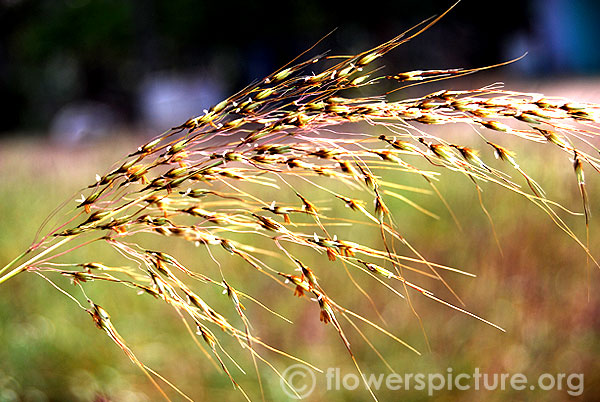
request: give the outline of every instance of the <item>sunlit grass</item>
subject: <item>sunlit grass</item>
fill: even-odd
[[[595,237],[590,237],[591,202],[598,191],[590,188],[583,172],[600,171],[596,145],[600,105],[502,89],[497,84],[477,89],[432,92],[413,99],[392,100],[391,92],[368,96],[359,91],[392,81],[401,88],[470,74],[484,69],[417,70],[384,75],[372,64],[434,23],[433,19],[373,49],[351,56],[318,55],[295,61],[139,147],[115,162],[114,142],[70,150],[19,143],[7,145],[0,211],[9,216],[3,229],[0,272],[3,300],[6,344],[17,346],[4,352],[13,387],[34,387],[55,397],[53,387],[74,398],[115,397],[125,387],[134,399],[144,397],[133,390],[143,389],[148,398],[225,399],[236,389],[238,397],[278,399],[287,392],[277,385],[287,364],[300,362],[319,372],[336,365],[357,373],[425,369],[443,372],[440,362],[466,370],[481,366],[489,371],[539,368],[536,354],[543,354],[550,366],[573,365],[559,370],[589,370],[585,363],[551,355],[532,340],[548,335],[556,317],[572,321],[569,330],[582,323],[575,319],[592,305],[592,275],[599,266],[594,256]],[[55,360],[69,361],[50,376],[21,374],[31,360],[40,365],[38,348]],[[103,346],[111,340],[135,364],[127,367]],[[567,267],[580,267],[566,279],[549,280],[545,269],[555,264],[558,276]],[[563,316],[548,304],[559,299],[572,308]],[[94,337],[89,318],[108,338]],[[35,334],[30,340],[25,336],[11,343],[16,333]],[[126,379],[135,365],[143,375]],[[376,392],[366,386],[365,393],[377,401]],[[71,320],[82,315],[88,317],[71,326]],[[12,391],[14,396],[30,392],[24,388]],[[347,392],[339,392],[335,398],[352,398]],[[507,336],[514,344],[500,349]],[[53,304],[57,297],[68,305]]]
[[[417,195],[414,199],[442,217],[436,221],[400,202],[391,201],[389,207],[403,218],[403,228],[427,257],[475,273],[477,278],[452,278],[451,283],[471,310],[507,329],[503,334],[427,300],[412,300],[424,323],[433,353],[417,357],[375,331],[365,331],[397,372],[442,372],[452,366],[455,372],[468,372],[476,368],[536,375],[541,372],[585,372],[587,385],[594,383],[596,363],[592,357],[600,351],[593,313],[598,303],[594,296],[596,273],[587,281],[584,254],[537,209],[517,195],[489,186],[484,188],[484,200],[494,218],[504,255],[497,250],[488,221],[479,208],[477,196],[468,180],[460,178],[452,186],[441,180],[440,189],[454,210],[465,231],[460,234],[439,200],[433,195]],[[92,326],[85,313],[66,301],[41,278],[17,277],[11,284],[11,290],[0,295],[2,358],[1,388],[3,397],[33,395],[32,399],[90,400],[101,394],[120,400],[154,400],[159,396],[115,346]],[[105,156],[82,161],[75,155],[92,151],[52,152],[46,146],[27,143],[9,143],[2,146],[2,177],[8,177],[1,187],[0,211],[8,220],[2,220],[2,262],[31,241],[40,221],[83,181],[111,160],[107,145],[92,145],[93,153]],[[90,295],[113,314],[113,320],[144,362],[169,378],[178,378],[178,386],[196,400],[213,397],[238,398],[228,379],[198,352],[187,334],[181,330],[178,318],[168,309],[132,292],[113,292],[99,282],[89,289]],[[294,322],[293,326],[245,302],[257,334],[272,344],[322,367],[339,367],[348,374],[354,371],[335,335],[314,320],[318,310],[298,298],[289,303],[290,296],[268,281],[253,281],[254,274],[240,262],[227,268],[236,272],[249,294],[259,295]],[[375,281],[360,283],[371,295],[390,328],[411,344],[426,351],[424,337],[407,305],[388,292],[383,292]],[[546,175],[545,161],[533,156],[528,171],[537,177],[553,196],[571,205],[578,201],[576,187],[564,184],[564,174]],[[49,165],[59,168],[77,163],[79,173],[70,172],[50,185],[48,177],[54,173],[31,164],[23,165],[19,156],[26,148],[31,155],[45,154]],[[355,333],[351,333],[353,348],[366,372],[385,373],[387,369]],[[358,311],[374,316],[369,303],[356,292],[348,293],[346,282],[341,286],[329,286],[333,296],[345,303],[355,303]],[[369,397],[366,390],[314,393],[314,399],[349,400]],[[267,373],[263,379],[270,395],[282,397],[278,377]],[[227,299],[216,293],[209,299],[214,306],[235,316]],[[194,261],[195,250],[182,246],[173,250],[183,262]],[[7,227],[21,215],[32,217],[21,221],[22,229],[7,236]],[[482,395],[446,392],[440,397],[477,400]],[[257,386],[251,374],[236,377],[247,390]],[[326,282],[340,273],[337,266],[321,274]],[[507,400],[507,393],[487,393],[486,399]],[[396,392],[378,392],[381,401],[397,397]],[[565,393],[541,394],[541,398],[561,400]],[[415,400],[427,398],[420,392],[401,394]],[[99,249],[90,249],[88,254],[78,254],[76,259],[92,258]],[[286,360],[272,355],[272,362],[285,369]],[[65,278],[56,282],[67,290],[73,285]],[[591,250],[598,249],[598,239],[592,235]],[[587,286],[592,290],[591,302],[587,301]],[[232,343],[228,350],[234,355],[237,348]],[[44,200],[34,197],[41,192],[47,195]],[[309,264],[322,262],[313,255]],[[591,199],[598,199],[598,191],[592,191]],[[519,209],[519,219],[515,218],[515,204]]]

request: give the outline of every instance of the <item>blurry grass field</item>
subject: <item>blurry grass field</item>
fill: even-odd
[[[593,399],[600,389],[597,356],[600,351],[600,329],[597,269],[591,266],[588,277],[585,253],[541,211],[522,197],[491,185],[483,185],[485,205],[493,216],[504,256],[497,249],[489,222],[481,210],[474,186],[466,177],[444,171],[446,178],[437,185],[465,229],[461,233],[436,195],[402,193],[442,218],[436,220],[393,198],[387,200],[402,233],[428,260],[460,268],[476,275],[476,279],[445,272],[444,277],[465,302],[468,310],[506,329],[505,333],[426,299],[413,296],[412,301],[422,320],[432,351],[428,352],[425,337],[407,303],[364,275],[353,273],[353,277],[372,298],[385,322],[379,320],[369,301],[355,289],[340,263],[329,263],[321,256],[307,255],[304,261],[313,265],[322,283],[339,303],[367,316],[422,352],[421,357],[374,330],[361,328],[397,373],[446,373],[450,366],[454,372],[472,373],[475,367],[486,373],[521,372],[532,378],[542,373],[585,373],[584,399]],[[90,400],[155,401],[160,397],[142,374],[78,307],[37,275],[20,275],[2,286],[0,302],[0,401]],[[135,142],[113,139],[83,147],[66,149],[58,146],[21,141],[5,141],[0,147],[0,265],[4,265],[28,245],[44,218],[63,200],[105,169],[128,149],[134,149]],[[112,313],[112,321],[140,359],[166,377],[195,400],[242,399],[229,380],[195,345],[173,310],[149,297],[124,288],[119,291],[100,283],[88,288],[92,298]],[[231,258],[223,266],[234,287],[253,296],[294,323],[289,324],[249,302],[245,303],[254,334],[268,343],[321,368],[339,367],[342,374],[356,372],[336,332],[318,321],[318,309],[265,277],[258,276],[237,259]],[[524,167],[547,191],[550,198],[578,211],[581,203],[569,161],[539,145],[515,149],[520,155],[528,154]],[[570,396],[564,391],[437,391],[436,400],[566,400]],[[225,335],[220,339],[230,354],[247,372],[246,376],[234,368],[233,376],[255,400],[261,398],[249,355]],[[358,361],[365,373],[388,373],[386,366],[348,324],[344,323]],[[361,385],[357,391],[326,391],[322,374],[309,400],[368,400],[369,394]],[[165,248],[176,257],[209,272],[216,270],[197,249],[176,241]],[[260,364],[267,400],[287,400],[277,376],[265,366]],[[428,400],[425,391],[380,391],[376,393],[380,400]],[[226,297],[211,288],[205,299],[235,322],[236,314]],[[70,261],[96,261],[95,253],[103,253],[103,261],[110,262],[112,250],[94,246],[83,254],[67,256]],[[600,181],[591,173],[588,186],[594,217],[600,216]],[[600,236],[592,219],[590,248],[595,256],[600,248]],[[294,362],[271,353],[264,354],[281,371]],[[569,222],[585,240],[583,217],[569,218]],[[428,188],[415,178],[393,177],[390,181]],[[450,295],[441,285],[428,288],[448,300]],[[64,290],[73,289],[68,278],[56,280]],[[371,234],[363,226],[355,236],[367,237]]]

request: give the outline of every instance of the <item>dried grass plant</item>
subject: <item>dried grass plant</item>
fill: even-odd
[[[394,197],[427,215],[435,215],[410,199],[409,192],[431,192],[445,202],[436,186],[443,168],[464,175],[470,180],[493,230],[493,223],[483,203],[480,183],[492,183],[522,196],[546,213],[585,253],[591,265],[599,265],[589,251],[586,239],[579,239],[563,218],[564,214],[581,215],[587,227],[590,217],[583,168],[599,171],[598,149],[592,145],[599,135],[600,106],[529,93],[504,90],[499,84],[471,90],[438,91],[418,98],[394,100],[405,87],[473,74],[481,69],[418,70],[385,75],[378,64],[382,56],[429,28],[444,15],[427,21],[377,47],[352,56],[333,56],[326,53],[301,62],[301,56],[282,68],[138,148],[88,186],[74,208],[73,197],[60,208],[71,217],[51,227],[48,220],[28,250],[0,270],[2,284],[16,275],[40,275],[89,313],[96,326],[107,334],[169,399],[168,392],[183,392],[138,359],[114,326],[107,311],[86,296],[85,289],[101,281],[114,285],[114,292],[138,292],[173,307],[201,350],[216,361],[237,388],[231,361],[220,340],[226,335],[235,338],[253,361],[259,382],[262,369],[277,370],[262,354],[266,349],[300,362],[290,351],[279,351],[253,335],[243,304],[256,303],[278,316],[277,309],[231,285],[222,269],[218,278],[207,276],[205,265],[244,263],[261,277],[281,284],[281,290],[318,306],[321,321],[337,332],[359,372],[346,332],[350,325],[362,335],[359,325],[373,327],[415,353],[420,353],[381,325],[337,303],[327,292],[329,284],[319,281],[320,271],[343,267],[358,297],[370,297],[361,290],[359,275],[368,275],[409,305],[412,297],[425,297],[489,324],[494,324],[468,311],[441,274],[472,274],[430,260],[402,234],[401,217],[395,217],[387,204]],[[553,148],[572,160],[574,176],[582,198],[583,212],[576,213],[547,198],[541,186],[520,167],[518,156],[487,138],[493,131],[513,141],[527,141]],[[205,250],[210,258],[186,266],[164,249],[150,249],[144,245],[148,236],[175,238]],[[97,261],[57,262],[58,258],[96,242],[107,244],[127,262],[122,268],[104,264],[100,254]],[[481,143],[477,150],[428,132],[428,126],[460,124]],[[209,305],[203,295],[210,286],[226,294],[239,318],[236,323]],[[443,282],[455,299],[444,300],[425,288],[428,281]],[[360,89],[373,91],[384,81],[396,83],[398,89],[374,96],[361,96]],[[70,277],[79,294],[61,289],[55,282],[57,277]],[[379,238],[366,239],[350,227],[376,228]],[[322,263],[312,267],[302,257],[308,253],[320,254]],[[403,177],[419,177],[427,189],[403,184]],[[415,167],[418,159],[431,165],[431,170]],[[348,207],[348,213],[340,213],[335,205]],[[166,384],[175,391],[163,390]]]

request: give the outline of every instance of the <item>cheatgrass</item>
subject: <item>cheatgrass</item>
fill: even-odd
[[[543,211],[579,248],[591,265],[598,265],[588,248],[589,238],[580,239],[566,222],[565,215],[581,215],[581,224],[588,228],[590,216],[584,170],[600,171],[597,142],[600,106],[540,94],[509,91],[497,85],[465,90],[444,90],[409,99],[402,98],[402,88],[468,75],[485,68],[384,72],[380,58],[433,25],[440,17],[422,24],[370,50],[352,56],[334,56],[327,53],[302,60],[303,56],[136,149],[103,173],[49,217],[30,246],[0,271],[0,282],[6,290],[9,278],[19,275],[39,275],[88,313],[93,321],[136,364],[165,398],[186,396],[176,385],[142,362],[112,324],[109,313],[87,295],[86,290],[104,281],[116,292],[133,292],[171,306],[181,319],[181,330],[189,332],[204,355],[213,360],[245,398],[257,398],[240,388],[233,369],[236,363],[222,345],[225,335],[234,338],[253,363],[259,385],[264,370],[280,371],[263,356],[268,351],[319,369],[294,356],[294,350],[279,350],[253,335],[253,324],[243,305],[255,304],[286,321],[265,298],[247,293],[243,286],[234,287],[228,278],[235,274],[222,266],[241,263],[256,272],[255,281],[276,281],[279,291],[318,306],[317,319],[338,335],[357,371],[362,373],[346,332],[351,328],[384,359],[360,328],[372,327],[410,353],[421,353],[379,322],[374,302],[359,284],[369,276],[400,303],[411,303],[411,298],[424,297],[501,330],[497,325],[469,311],[445,279],[447,275],[473,275],[427,257],[427,250],[418,248],[403,234],[402,219],[387,205],[400,202],[427,216],[438,216],[411,198],[412,193],[431,193],[446,206],[460,233],[461,225],[436,185],[455,176],[441,176],[440,171],[449,170],[469,180],[495,237],[495,228],[481,193],[481,184],[495,185],[518,194]],[[540,152],[560,152],[573,163],[573,181],[579,188],[582,201],[576,212],[548,198],[543,188],[523,168],[509,145],[517,140],[540,144]],[[375,307],[373,316],[366,317],[337,302],[327,293],[331,284],[319,279],[323,272],[336,267],[352,292]],[[104,262],[108,256],[98,254],[94,260],[65,262],[70,253],[98,242],[107,245],[123,262],[117,265]],[[157,247],[156,238],[185,243],[198,249],[199,259],[186,265],[168,248]],[[208,289],[225,293],[238,317],[235,322],[206,302]],[[459,124],[478,146],[456,143],[430,126]],[[445,285],[448,297],[441,297],[427,289],[433,283]],[[69,277],[75,287],[66,290],[56,283],[59,277]],[[397,89],[377,94],[377,89],[390,81]],[[347,207],[348,213],[340,213],[339,206]]]

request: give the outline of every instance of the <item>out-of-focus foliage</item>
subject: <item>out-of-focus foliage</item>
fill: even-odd
[[[482,372],[521,372],[532,378],[542,373],[580,372],[585,374],[585,396],[598,392],[600,322],[597,318],[600,307],[596,294],[598,274],[593,267],[588,281],[584,253],[539,210],[519,196],[492,186],[484,186],[484,198],[495,222],[505,256],[501,257],[470,181],[448,172],[449,180],[440,182],[440,188],[465,228],[460,234],[438,199],[424,195],[413,199],[444,218],[435,221],[401,202],[388,205],[402,221],[405,232],[428,258],[456,266],[477,274],[477,278],[447,277],[468,308],[508,330],[505,334],[428,300],[412,300],[424,323],[433,352],[429,354],[419,324],[407,304],[371,280],[361,284],[373,297],[387,323],[386,327],[425,353],[420,358],[376,331],[365,332],[398,373],[445,373],[450,366],[455,373],[470,373],[478,366]],[[95,326],[88,316],[41,278],[25,275],[13,279],[0,295],[0,400],[60,401],[88,401],[103,396],[116,401],[153,401],[161,398],[126,356]],[[40,221],[61,201],[114,159],[114,140],[72,152],[22,142],[2,143],[0,155],[0,216],[0,261],[6,262],[31,241]],[[196,400],[243,400],[224,373],[206,360],[172,311],[146,295],[135,295],[135,291],[110,293],[99,283],[90,287],[92,297],[111,312],[113,321],[138,356]],[[339,366],[342,374],[356,372],[336,333],[318,321],[318,309],[268,280],[257,280],[253,271],[241,262],[224,268],[240,277],[231,284],[255,296],[295,322],[291,325],[246,302],[246,313],[253,322],[255,335],[324,369]],[[533,152],[525,166],[556,199],[569,206],[580,202],[568,162],[535,157]],[[538,399],[564,402],[567,392],[453,391],[436,392],[436,400],[493,400]],[[349,291],[347,277],[336,287],[332,279],[345,273],[338,271],[326,273],[327,265],[319,266],[330,291],[346,303],[356,303],[360,312],[373,316],[371,305],[355,291]],[[388,373],[387,369],[356,332],[348,331],[353,348],[365,373]],[[224,343],[249,373],[234,372],[241,385],[259,401],[259,392],[248,355],[223,336]],[[308,401],[330,400],[335,401],[368,400],[369,394],[361,387],[355,391],[326,391],[324,376],[318,376],[318,385]],[[429,400],[425,391],[378,391],[379,400]],[[264,369],[263,380],[269,400],[286,400],[277,376]],[[220,294],[209,295],[208,301],[234,319],[236,315],[226,297]],[[195,262],[194,248],[182,247],[171,249],[181,260]],[[590,199],[599,200],[598,181],[590,177]],[[292,362],[276,356],[268,357],[282,371]],[[597,230],[592,229],[591,250],[600,249]],[[98,250],[90,249],[88,254],[70,258],[93,259]],[[67,277],[58,284],[71,292],[73,287]],[[600,217],[599,202],[592,202],[593,214]],[[323,259],[312,256],[309,264],[323,263]],[[516,149],[520,156],[528,151],[528,147]],[[134,148],[134,143],[121,146],[126,149]],[[550,173],[548,163],[558,167]]]
[[[382,43],[407,28],[447,8],[453,2],[386,2],[352,6],[344,2],[301,1],[279,2],[233,0],[224,4],[211,1],[177,0],[172,1],[62,0],[31,1],[13,0],[0,4],[0,87],[6,100],[0,132],[11,130],[44,130],[61,107],[71,102],[94,101],[105,103],[118,110],[127,123],[137,123],[143,118],[138,109],[139,87],[146,75],[158,71],[184,72],[203,71],[224,83],[228,93],[278,68],[334,28],[339,29],[324,46],[353,53],[375,43]],[[593,1],[564,2],[506,1],[491,10],[486,3],[465,0],[453,11],[452,18],[441,22],[435,30],[428,33],[427,45],[406,46],[402,53],[388,59],[395,69],[457,67],[473,67],[496,63],[529,51],[530,57],[521,64],[524,71],[531,73],[593,72],[600,64],[587,49],[591,45],[587,39],[597,36],[591,16],[597,15],[597,7]]]

